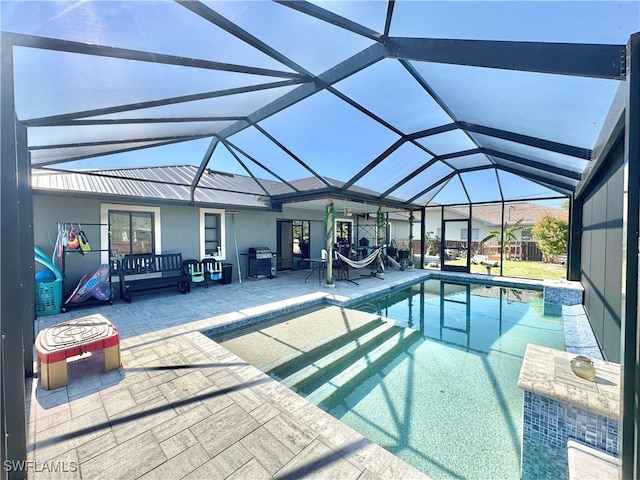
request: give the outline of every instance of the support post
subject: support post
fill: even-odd
[[[421,228],[420,233],[421,231],[420,254],[420,268],[423,269],[425,268],[425,264],[424,260],[425,256],[425,247],[426,225],[426,207],[423,206],[421,213]]]
[[[19,171],[24,171],[27,155],[19,155],[18,141],[24,141],[26,136],[17,132],[17,120],[15,116],[13,68],[13,46],[8,42],[3,41],[0,47],[0,99],[1,103],[0,116],[0,296],[3,300],[0,304],[0,411],[2,420],[0,436],[2,440],[2,471],[9,479],[26,477],[26,471],[18,469],[4,469],[5,461],[14,462],[26,461],[25,382],[22,317],[24,311],[20,305],[21,293],[20,280],[28,276],[22,261],[22,249],[28,249],[34,240],[22,242],[16,240],[16,226],[20,225],[20,210],[19,202],[25,200],[26,196],[31,194],[19,180]],[[33,259],[33,249],[28,253]]]
[[[567,279],[570,281],[580,281],[581,271],[581,238],[583,218],[583,200],[577,200],[572,194],[570,199],[569,218],[570,229],[569,232],[569,243],[567,261]]]
[[[622,448],[621,452],[623,480],[638,479],[638,451],[640,444],[638,437],[640,372],[639,329],[638,293],[640,214],[640,33],[632,35],[627,46],[626,78],[627,94],[627,103],[625,113],[625,131],[623,215],[623,296],[621,329],[622,339],[621,363],[622,367],[621,381],[622,389]]]
[[[35,339],[34,324],[35,316],[35,262],[33,252],[34,243],[33,222],[33,207],[30,170],[30,159],[27,147],[27,129],[23,124],[17,124],[17,150],[18,156],[17,172],[18,182],[18,197],[20,248],[20,260],[23,267],[20,271],[20,303],[21,309],[20,322],[22,326],[24,344],[23,348],[25,377],[33,377],[33,344]]]
[[[501,225],[500,230],[501,234],[500,239],[500,276],[503,276],[504,256],[504,236],[505,214],[504,210],[505,208],[505,204],[502,200],[501,207],[502,205],[501,212]]]
[[[329,198],[326,206],[324,219],[326,236],[326,248],[328,255],[326,269],[326,281],[328,284],[333,282],[332,270],[333,250],[333,242],[335,218],[335,211],[332,198]]]

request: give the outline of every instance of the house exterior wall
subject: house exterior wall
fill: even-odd
[[[583,211],[581,266],[581,282],[585,289],[584,306],[599,344],[605,355],[606,360],[620,363],[623,276],[622,270],[623,234],[623,205],[624,183],[623,152],[620,147],[613,155],[608,171],[603,172],[585,196]]]
[[[426,232],[432,232],[441,237],[441,217],[439,209],[428,209],[426,215]],[[485,238],[492,230],[496,229],[496,226],[488,224],[472,217],[471,225],[472,231],[477,228],[478,234],[478,240]],[[448,230],[446,240],[459,241],[462,239],[460,229],[456,228],[453,230]],[[454,211],[448,211],[446,219],[459,219],[464,220],[466,217],[461,213]],[[419,240],[420,236],[420,221],[416,221],[413,226],[414,238]]]
[[[99,250],[108,248],[106,228],[100,229],[102,204],[140,207],[140,203],[129,203],[125,200],[115,200],[103,201],[96,199],[49,194],[37,192],[34,196],[34,235],[35,245],[41,248],[48,257],[52,254],[57,235],[57,222],[72,223],[76,229],[82,228],[87,234],[93,252],[82,255],[75,251],[65,254],[65,294],[71,291],[84,274],[93,272],[100,264],[108,262],[108,254]],[[265,212],[253,210],[235,210],[235,237],[232,216],[227,211],[225,218],[225,246],[221,261],[233,264],[232,282],[238,280],[238,270],[246,279],[248,268],[247,252],[250,247],[267,247],[277,253],[277,220],[310,220],[311,257],[320,257],[320,250],[325,247],[324,212],[283,207],[283,212]],[[148,206],[159,210],[160,237],[161,241],[158,253],[182,252],[183,259],[200,257],[200,206],[167,204]],[[235,238],[237,238],[238,254],[236,259]]]
[[[99,229],[88,225],[100,223],[100,203],[92,200],[80,200],[58,195],[33,195],[33,217],[34,245],[39,248],[48,256],[52,255],[57,236],[57,222],[71,222],[78,228],[86,229],[90,246],[94,249],[100,249],[99,233]],[[95,270],[101,263],[101,259],[98,253],[83,255],[73,252],[65,256],[66,277],[64,294],[74,287],[81,276]],[[42,268],[36,263],[36,271]]]
[[[472,230],[477,229],[478,233],[478,240],[485,238],[492,232],[500,229],[500,225],[486,222],[475,217],[471,219]],[[441,220],[440,209],[433,209],[427,209],[426,218],[426,232],[432,232],[439,235],[441,232]],[[460,228],[453,231],[448,232],[446,240],[457,241],[461,241],[461,235]],[[446,219],[466,219],[465,215],[456,211],[446,210]],[[413,229],[415,239],[419,239],[420,235],[420,221],[415,221]],[[514,232],[517,241],[523,241],[523,231],[521,229]],[[526,230],[533,228],[533,224],[524,224],[522,228]],[[512,224],[516,222],[506,220],[506,224]]]

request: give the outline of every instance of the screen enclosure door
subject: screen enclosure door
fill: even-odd
[[[443,219],[443,227],[441,247],[441,260],[442,270],[447,271],[470,272],[469,252],[470,242],[468,242],[470,222],[468,219]]]

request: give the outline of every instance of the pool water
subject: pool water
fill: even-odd
[[[520,477],[523,393],[516,385],[526,344],[534,343],[564,350],[564,335],[561,317],[543,316],[541,292],[449,283],[430,280],[346,308],[332,307],[287,317],[282,321],[255,327],[239,336],[229,334],[214,339],[388,450],[435,479],[459,478],[472,479],[516,479]]]

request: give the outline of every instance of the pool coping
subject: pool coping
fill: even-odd
[[[454,283],[459,282],[495,286],[506,288],[517,288],[538,291],[543,291],[544,280],[534,280],[492,276],[479,274],[452,272],[427,271],[423,274],[407,279],[394,281],[384,288],[373,292],[348,296],[323,292],[295,297],[282,301],[274,302],[251,308],[237,311],[236,315],[227,314],[202,320],[198,323],[209,323],[208,328],[198,330],[206,336],[212,336],[232,329],[239,328],[286,314],[320,305],[335,305],[341,307],[348,307],[353,304],[390,293],[407,286],[429,280],[440,280]],[[211,327],[210,322],[217,319],[222,323]]]

